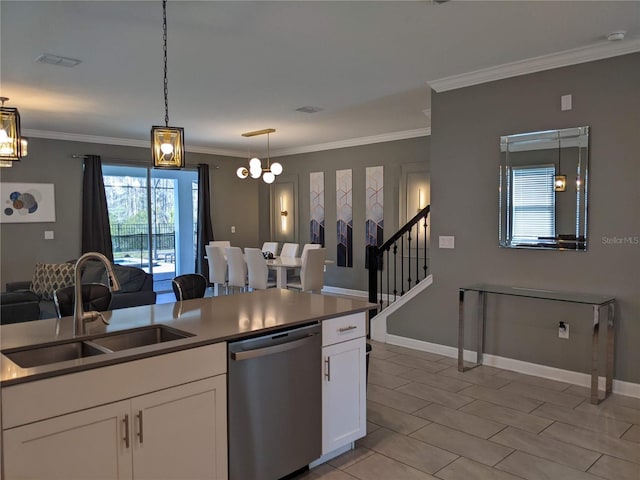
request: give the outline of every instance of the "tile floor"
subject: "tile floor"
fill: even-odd
[[[518,479],[541,480],[576,480],[581,479],[640,480],[640,399],[613,395],[598,406],[589,404],[587,388],[485,366],[463,373],[457,371],[455,359],[372,341],[368,390],[368,435],[356,443],[356,449],[298,476],[295,480],[423,480],[430,479],[453,480],[511,480]]]

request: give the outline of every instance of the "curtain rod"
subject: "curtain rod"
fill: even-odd
[[[147,160],[141,159],[129,159],[121,157],[106,157],[98,155],[101,159],[106,161],[111,162],[117,165],[128,166],[132,164],[140,165]],[[71,158],[85,159],[90,155],[86,154],[71,154]],[[210,164],[211,169],[218,169],[221,167],[216,164]],[[196,167],[191,167],[187,166],[188,169],[192,169]]]

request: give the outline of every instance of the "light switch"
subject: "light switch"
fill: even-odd
[[[572,110],[572,94],[567,94],[569,95],[565,95],[561,96],[561,110],[564,111],[568,110]]]
[[[231,226],[231,232],[232,234],[236,232],[236,228],[235,226]]]
[[[453,236],[439,236],[439,248],[446,249],[454,249],[455,247],[455,237]]]
[[[50,240],[54,239],[54,231],[44,231],[44,239],[46,240]]]

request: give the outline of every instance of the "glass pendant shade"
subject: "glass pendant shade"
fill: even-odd
[[[262,174],[262,170],[261,166],[257,166],[257,168],[254,164],[252,167],[251,165],[249,170],[251,177],[255,179],[260,178],[261,174]]]
[[[270,171],[268,171],[263,174],[263,181],[268,184],[270,184],[274,182],[275,180],[275,175]]]
[[[249,171],[244,167],[239,167],[236,172],[238,177],[238,178],[243,179],[247,178],[249,174]]]
[[[275,163],[272,163],[270,169],[273,174],[276,175],[276,176],[281,174],[283,170],[283,168],[281,164],[277,162],[273,162]]]
[[[249,164],[250,168],[254,168],[255,169],[259,168],[261,169],[262,168],[261,164],[262,165],[261,161],[259,158],[253,157],[249,162]]]
[[[20,116],[17,108],[3,107],[0,107],[0,160],[9,161],[19,161],[22,156],[20,137]]]
[[[153,164],[154,168],[167,169],[181,169],[185,167],[184,148],[184,129],[180,127],[175,127],[153,126],[151,130],[151,137],[153,160]]]

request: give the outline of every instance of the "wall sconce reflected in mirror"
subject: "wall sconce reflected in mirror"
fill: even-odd
[[[557,192],[562,192],[566,191],[566,185],[567,181],[566,179],[566,175],[556,175],[554,178],[554,190]]]
[[[418,190],[418,207],[416,211],[417,213],[421,211],[426,205],[424,203],[423,191],[420,187]]]

